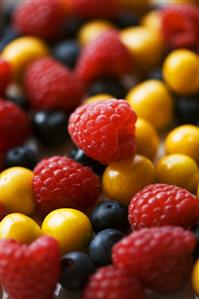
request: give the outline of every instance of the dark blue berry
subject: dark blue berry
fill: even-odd
[[[193,232],[195,235],[197,242],[196,249],[195,247],[194,254],[194,258],[197,260],[199,257],[199,223],[195,228],[194,226]]]
[[[13,40],[20,36],[20,35],[17,31],[17,30],[11,27],[8,27],[4,32],[0,42],[0,53],[4,48],[6,46]]]
[[[39,140],[45,145],[50,146],[58,146],[65,145],[67,141],[67,116],[64,112],[60,111],[41,111],[34,113],[32,119],[33,123],[34,131]]]
[[[199,94],[195,94],[197,95],[187,96],[180,96],[176,97],[175,106],[175,110],[177,122],[179,124],[184,124],[188,123],[197,124],[197,123],[199,120]]]
[[[12,102],[19,106],[21,108],[25,110],[29,109],[28,108],[28,102],[25,97],[24,95],[14,94],[15,95],[10,95],[6,96],[7,99]]]
[[[106,265],[111,264],[112,260],[111,258],[112,254],[112,247],[119,241],[124,237],[124,235],[121,231],[114,229],[105,229],[97,234],[92,240],[89,245],[89,253],[94,262],[95,262],[96,266],[102,266]]]
[[[39,161],[39,155],[37,151],[32,149],[33,148],[25,147],[17,147],[10,150],[6,153],[5,158],[4,164],[5,168],[13,167],[15,166],[19,166],[31,169],[33,169]]]
[[[68,67],[72,69],[73,69],[75,65],[80,52],[80,48],[79,44],[75,41],[71,40],[72,41],[64,41],[55,46],[52,52],[53,56],[62,63]]]
[[[4,5],[2,12],[2,14],[3,24],[6,25],[10,23],[12,19],[13,15],[13,13],[14,13],[16,9],[16,5],[13,3],[6,3],[8,4]]]
[[[116,19],[114,23],[116,24],[116,26],[122,29],[129,27],[135,26],[139,25],[139,20],[138,16],[137,16],[132,13],[127,12],[123,12],[123,13],[119,15]]]
[[[160,69],[154,69],[150,71],[147,75],[145,79],[148,80],[154,79],[155,80],[159,80],[163,81],[163,77],[162,70]]]
[[[128,216],[128,209],[125,205],[114,200],[108,200],[99,204],[94,210],[90,218],[93,228],[94,231],[97,232],[108,228],[112,228],[120,230],[125,232],[127,231],[129,227]]]
[[[90,275],[92,275],[95,271],[95,266],[90,256],[85,253],[79,252],[71,252],[62,257],[61,262],[61,270],[60,277],[59,281],[62,287],[68,290],[73,291],[78,291],[82,289],[86,284]]]
[[[88,94],[91,95],[95,95],[101,93],[106,93],[110,94],[114,97],[118,99],[125,98],[127,91],[126,89],[120,81],[114,78],[112,78],[106,77],[108,78],[103,78],[96,81],[91,85],[88,91]]]

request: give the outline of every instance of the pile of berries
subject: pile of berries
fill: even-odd
[[[79,292],[81,299],[149,299],[153,293],[168,294],[180,291],[192,279],[192,293],[199,297],[199,10],[198,1],[177,1],[161,6],[151,0],[142,1],[100,0],[45,0],[41,1],[27,0],[18,5],[1,6],[0,49],[0,283],[5,296],[14,299],[51,299],[58,285],[68,292]]]

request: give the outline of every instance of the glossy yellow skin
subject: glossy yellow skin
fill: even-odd
[[[79,32],[78,37],[79,42],[82,46],[86,46],[87,45],[92,41],[98,37],[98,36],[107,31],[115,28],[110,22],[102,20],[94,20],[96,21],[91,21],[82,26]]]
[[[142,73],[148,71],[158,65],[160,61],[163,54],[164,43],[162,38],[158,31],[153,30],[144,26],[139,26],[135,27],[130,27],[121,31],[120,36],[122,41],[126,46],[129,50],[132,55],[133,65],[137,72]]]
[[[8,213],[21,213],[27,215],[31,215],[34,211],[35,206],[33,198],[32,183],[33,177],[33,173],[31,170],[21,167],[13,167],[7,169],[0,174],[0,181],[1,191],[0,202],[4,203],[5,208]]]
[[[124,160],[110,164],[106,169],[103,175],[102,182],[102,186],[103,192],[108,198],[117,200],[127,205],[128,205],[133,196],[140,190],[147,185],[151,183],[155,182],[155,171],[154,166],[151,161],[147,158],[140,155],[136,155],[135,158],[128,160]]]
[[[191,157],[199,163],[199,127],[192,125],[183,125],[176,128],[170,132],[167,136],[165,140],[165,147],[166,153],[170,154],[175,153],[179,153],[187,155]]]
[[[161,19],[160,14],[158,10],[153,10],[148,13],[144,15],[143,19],[141,20],[141,24],[144,26],[153,30],[161,32]]]
[[[163,65],[163,75],[166,82],[171,89],[177,93],[182,94],[192,94],[199,91],[199,56],[193,52],[186,50],[175,50],[169,55],[167,57]]]
[[[13,74],[13,78],[18,81],[22,75],[25,68],[25,67],[35,59],[39,58],[43,56],[48,55],[48,48],[46,44],[41,40],[39,38],[26,36],[27,37],[21,37],[16,39],[8,44],[4,49],[0,57],[10,62],[12,68]]]
[[[188,190],[193,193],[196,193],[197,187],[199,180],[199,169],[196,162],[190,157],[186,155],[180,154],[173,154],[165,156],[158,161],[156,165],[156,174],[158,182],[163,183],[176,185],[184,188]]]
[[[44,234],[54,237],[59,243],[62,255],[68,252],[73,251],[83,250],[88,243],[92,235],[92,229],[91,224],[87,216],[83,213],[77,210],[73,209],[59,209],[52,212],[46,216],[42,225],[42,230]]]
[[[158,134],[155,128],[151,123],[144,119],[140,118],[138,118],[136,124],[136,152],[152,160],[155,158],[159,145],[160,142]]]
[[[193,288],[195,292],[195,294],[199,296],[199,260],[198,260],[195,265],[194,268],[192,278],[192,282]]]
[[[86,99],[83,103],[83,104],[87,104],[94,103],[100,101],[108,100],[115,97],[111,96],[113,95],[107,94],[98,94],[93,96],[92,96]]]
[[[13,213],[8,215],[1,221],[0,226],[0,238],[3,239],[13,239],[23,244],[29,244],[38,238],[42,235],[42,232],[40,228],[37,223],[27,216],[24,215],[19,213]]]
[[[128,93],[126,98],[129,103],[134,111],[136,112],[138,116],[147,120],[157,129],[163,129],[169,126],[172,120],[173,116],[173,99],[168,90],[165,84],[160,81],[156,80],[148,80],[132,88]]]

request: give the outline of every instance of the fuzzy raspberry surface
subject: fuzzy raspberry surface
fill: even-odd
[[[135,152],[135,132],[136,114],[131,109],[129,105],[126,101],[122,100],[111,99],[111,100],[102,101],[90,104],[77,108],[75,112],[70,116],[68,130],[74,143],[79,147],[90,157],[104,164],[108,164],[115,161],[132,157]]]
[[[94,204],[100,192],[100,184],[98,178],[90,168],[84,167],[70,158],[58,156],[55,156],[50,158],[45,159],[38,163],[38,164],[34,170],[33,189],[35,202],[36,202],[37,208],[40,213],[45,215],[54,210],[60,208],[72,208],[82,210]]]
[[[182,226],[186,228],[190,228],[198,223],[199,219],[199,201],[196,196],[184,189],[173,185],[161,184],[153,184],[147,186],[142,190],[135,195],[131,201],[129,207],[129,221],[134,229],[137,230],[146,227],[154,227],[158,226],[171,225]]]
[[[7,87],[11,81],[12,73],[10,64],[7,61],[0,59],[0,96],[4,96],[5,92]]]
[[[140,283],[124,269],[120,269],[113,266],[108,266],[100,269],[91,277],[89,282],[85,290],[82,298],[85,299],[122,299],[126,298],[144,299],[144,291]]]
[[[60,263],[60,256],[58,243],[55,239],[43,236],[39,239],[30,245],[23,245],[13,240],[0,240],[0,282],[4,289],[9,294],[9,298],[16,299],[52,299],[59,275]]]
[[[181,288],[183,288],[190,276],[193,264],[193,259],[191,255],[193,252],[196,245],[196,238],[190,231],[186,231],[182,228],[178,227],[167,226],[159,228],[143,229],[137,232],[132,233],[116,244],[113,248],[113,261],[116,266],[123,269],[123,268],[129,271],[138,279],[142,282],[145,287],[161,293],[172,293],[177,291]]]

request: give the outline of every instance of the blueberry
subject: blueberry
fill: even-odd
[[[64,112],[56,110],[57,111],[41,111],[34,113],[32,119],[35,133],[38,138],[44,145],[51,146],[58,146],[65,145],[67,140],[67,116]]]
[[[195,234],[197,240],[197,244],[194,252],[194,258],[197,260],[199,257],[199,224],[193,229],[193,233]]]
[[[152,79],[157,80],[163,81],[163,77],[162,70],[160,69],[154,69],[150,71],[147,75],[145,79],[148,80]]]
[[[20,107],[21,108],[26,110],[28,107],[28,102],[26,98],[24,96],[20,94],[21,95],[17,94],[13,94],[15,95],[10,95],[6,96],[7,100],[8,100],[14,103]]]
[[[4,48],[6,46],[13,40],[20,36],[20,35],[17,31],[17,30],[11,27],[7,27],[5,32],[4,32],[0,42],[0,53]]]
[[[7,168],[17,166],[25,167],[26,168],[33,169],[39,161],[39,155],[37,151],[27,147],[17,147],[8,151],[6,154],[4,164],[6,169]]]
[[[12,3],[11,4],[7,3],[9,4],[5,5],[2,11],[2,17],[4,25],[6,25],[10,23],[12,19],[14,13],[16,9],[16,5]]]
[[[187,96],[179,96],[176,98],[175,107],[176,118],[178,123],[180,124],[184,124],[188,123],[197,124],[197,122],[199,119],[199,94],[195,94],[197,95]]]
[[[72,69],[75,65],[80,52],[80,48],[79,44],[75,41],[71,40],[72,41],[66,41],[62,42],[55,46],[52,52],[53,56],[62,63]]]
[[[59,281],[62,287],[68,290],[73,291],[78,291],[82,289],[86,284],[90,275],[92,275],[95,271],[95,266],[91,258],[86,253],[78,252],[71,252],[62,257],[61,262],[61,270],[60,277]]]
[[[106,166],[101,164],[100,162],[96,161],[89,157],[85,155],[84,151],[80,149],[73,149],[70,154],[70,157],[79,163],[85,166],[87,166],[93,169],[94,172],[99,175],[102,175],[106,167]]]
[[[111,264],[112,260],[111,258],[112,252],[112,247],[119,241],[124,237],[124,235],[121,231],[114,229],[105,229],[97,234],[92,240],[90,243],[89,248],[89,253],[91,257],[97,266],[102,266],[106,265]]]
[[[124,12],[118,16],[115,21],[116,26],[122,29],[129,27],[135,26],[139,25],[139,18],[135,15],[132,13],[126,12]]]
[[[126,88],[124,87],[120,81],[114,78],[106,77],[108,78],[102,78],[94,82],[90,87],[88,91],[89,96],[90,95],[94,95],[102,93],[106,93],[110,94],[116,98],[120,99],[125,97],[127,92]]]
[[[90,219],[94,230],[96,232],[98,232],[107,228],[112,228],[120,230],[126,232],[129,227],[128,216],[128,209],[125,205],[114,200],[108,200],[99,204],[93,211]]]

